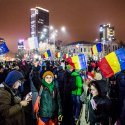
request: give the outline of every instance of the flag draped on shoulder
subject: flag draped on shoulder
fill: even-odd
[[[105,78],[108,78],[123,70],[125,70],[125,50],[122,48],[121,48],[113,52],[111,52],[111,53],[107,55],[98,62],[98,65],[102,73]]]
[[[0,44],[0,55],[1,55],[5,54],[9,52],[9,50],[5,42],[4,42]]]

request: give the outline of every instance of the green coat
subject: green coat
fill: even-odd
[[[15,99],[14,97],[12,102],[12,97],[11,93],[6,90],[5,89],[4,87],[0,87],[0,125],[23,125],[25,124],[25,120],[24,113],[23,114],[22,109],[19,103],[20,103],[20,99],[15,97]]]
[[[54,117],[58,117],[56,116],[61,115],[62,111],[61,104],[60,95],[58,90],[56,86],[54,86],[54,88],[52,92],[50,92],[48,88],[43,85],[43,90],[41,95],[40,104],[39,113],[40,117],[47,117],[49,118]]]
[[[83,81],[81,77],[77,72],[73,72],[71,75],[71,76],[75,76],[76,78],[76,84],[77,88],[73,91],[72,92],[73,95],[79,95],[80,96],[82,94],[83,90]]]

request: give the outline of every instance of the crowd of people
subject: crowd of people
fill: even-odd
[[[74,67],[63,60],[55,61],[44,60],[40,61],[38,59],[34,59],[32,62],[23,60],[24,61],[2,62],[0,64],[0,125],[58,125],[82,125],[81,118],[81,113],[85,113],[84,118],[83,118],[86,122],[86,124],[93,125],[125,125],[125,71],[121,71],[121,72],[107,79],[103,77],[96,62],[92,60],[87,62],[88,66],[87,69],[74,69]],[[82,108],[85,108],[85,112],[83,112]]]

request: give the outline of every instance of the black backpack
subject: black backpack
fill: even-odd
[[[76,77],[78,76],[71,76],[69,80],[69,87],[72,92],[74,90],[77,89],[76,82]]]

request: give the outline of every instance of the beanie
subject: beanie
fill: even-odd
[[[44,72],[44,73],[42,77],[43,79],[48,75],[52,76],[54,79],[54,75],[51,71],[48,71]]]
[[[6,78],[5,81],[5,83],[9,86],[13,86],[13,85],[15,82],[24,78],[23,74],[21,72],[14,70],[10,72],[9,73]]]

